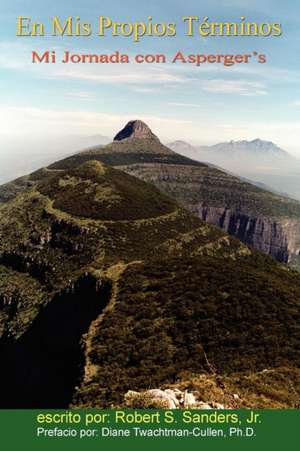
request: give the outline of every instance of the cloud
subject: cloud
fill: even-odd
[[[190,78],[170,70],[170,71],[156,67],[137,66],[133,65],[127,66],[122,66],[122,72],[120,72],[120,66],[110,66],[112,65],[101,66],[101,72],[98,65],[90,66],[84,66],[73,68],[64,68],[58,67],[48,73],[47,77],[52,78],[72,79],[75,80],[88,81],[100,83],[119,84],[148,84],[146,85],[157,84],[172,85],[185,82],[190,79]]]
[[[168,105],[172,106],[188,108],[202,108],[203,106],[204,105],[193,103],[175,102],[168,102]]]
[[[266,95],[267,93],[266,89],[264,84],[260,82],[249,81],[245,80],[233,80],[215,79],[210,80],[206,80],[201,82],[201,86],[204,91],[212,93],[221,94],[233,94],[245,96],[255,96]]]
[[[68,97],[70,97],[83,100],[94,100],[94,93],[90,92],[80,91],[70,91],[65,93],[65,95]]]
[[[28,64],[27,59],[30,63],[29,48],[20,42],[10,41],[2,41],[0,44],[0,68],[7,69],[11,69],[20,70],[24,69],[27,64]]]
[[[56,79],[93,82],[100,83],[138,85],[164,84],[164,86],[181,84],[191,79],[191,77],[177,72],[172,66],[165,68],[154,66],[140,65],[132,63],[128,64],[115,64],[111,63],[107,64],[71,64],[70,67],[60,63],[59,59],[64,53],[64,49],[56,45],[54,46],[49,42],[45,45],[36,45],[34,49],[39,53],[43,53],[48,49],[55,50],[57,55],[57,63],[53,64],[32,64],[31,60],[33,48],[26,43],[10,41],[4,41],[0,43],[0,67],[4,69],[14,69],[18,71],[30,71],[34,77],[46,79]],[[72,53],[92,53],[91,49],[87,52],[85,52],[74,49]]]
[[[162,87],[153,87],[133,86],[131,89],[135,92],[144,94],[144,93],[148,94],[147,93],[151,94],[156,93],[160,93],[162,92],[164,88]]]
[[[136,113],[130,114],[110,114],[101,112],[85,111],[76,111],[14,106],[16,107],[0,107],[0,135],[5,136],[19,135],[24,136],[36,134],[45,136],[66,135],[71,134],[87,136],[97,134],[112,136],[130,120],[135,119],[139,119],[143,120],[151,126],[156,133],[168,136],[172,134],[172,130],[189,128],[191,121],[178,118],[149,115]]]
[[[66,65],[58,63],[54,64],[31,64],[31,48],[28,43],[19,41],[2,41],[0,45],[0,68],[25,72],[35,79],[68,81],[88,83],[101,85],[122,86],[135,92],[143,94],[152,93],[157,93],[176,88],[183,90],[194,85],[196,90],[200,83],[202,91],[219,94],[228,94],[240,96],[261,96],[267,94],[267,82],[269,90],[273,85],[296,83],[300,80],[299,74],[294,70],[268,66],[268,70],[262,65],[233,66],[229,69],[215,65],[203,66],[200,71],[197,67],[174,66],[168,63],[162,66],[156,65],[122,64],[90,64]],[[56,50],[57,55],[63,55],[65,49],[48,39],[46,45],[40,43],[35,46],[36,51],[42,52],[49,48]],[[212,79],[202,80],[208,73],[212,73]],[[74,49],[74,53],[91,53],[82,50]],[[216,79],[214,74],[218,73],[223,79]],[[13,52],[14,58],[10,58]]]

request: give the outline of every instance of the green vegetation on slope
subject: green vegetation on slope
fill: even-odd
[[[97,162],[89,162],[79,168],[68,171],[38,171],[31,178],[31,185],[16,197],[0,206],[0,236],[5,238],[0,241],[0,263],[3,273],[3,294],[14,291],[17,297],[23,296],[22,286],[25,282],[25,274],[31,280],[30,284],[42,293],[37,297],[43,305],[58,291],[65,288],[71,280],[75,280],[86,271],[104,270],[119,261],[128,262],[132,260],[149,258],[156,254],[158,247],[171,240],[178,243],[186,241],[185,233],[195,234],[193,241],[195,249],[201,248],[212,242],[219,240],[224,234],[216,229],[202,224],[199,220],[180,208],[155,188],[126,174],[103,165]],[[231,239],[215,249],[217,253],[225,252],[234,254],[244,247],[237,241]],[[33,299],[25,302],[32,319],[36,313],[34,293],[27,289],[26,281],[25,292]],[[23,328],[20,323],[15,329],[10,325],[13,334],[18,335]],[[179,249],[175,247],[172,253],[182,255],[185,244]],[[14,280],[18,279],[19,274],[19,289],[15,288]],[[14,277],[7,277],[7,270],[14,272]],[[202,252],[214,252],[205,248]]]
[[[159,192],[154,186],[146,184],[136,179],[132,182],[132,177],[128,175],[107,167],[99,162],[88,161],[78,169],[74,169],[66,172],[63,176],[59,173],[39,183],[38,188],[41,193],[48,196],[54,201],[53,207],[59,209],[75,216],[87,217],[92,219],[111,220],[126,220],[145,219],[170,213],[176,209],[175,203]]]
[[[209,370],[206,358],[224,375],[237,373],[250,374],[263,369],[284,366],[298,367],[300,355],[299,341],[300,333],[300,316],[299,301],[300,279],[298,275],[283,270],[270,259],[257,254],[240,259],[238,264],[232,260],[215,257],[175,259],[164,261],[157,260],[130,266],[123,274],[119,282],[118,294],[113,311],[102,319],[99,329],[93,338],[92,349],[89,357],[97,372],[92,379],[82,386],[75,400],[84,405],[98,405],[122,402],[122,396],[129,389],[145,389],[175,382],[183,371],[206,374]],[[113,380],[108,376],[114,374]]]
[[[154,187],[96,161],[91,161],[73,169],[38,171],[29,177],[21,190],[0,206],[0,313],[2,338],[0,345],[5,352],[6,364],[27,381],[24,373],[32,375],[30,381],[36,381],[41,370],[38,356],[43,355],[43,371],[50,371],[48,362],[53,361],[53,370],[59,377],[47,378],[47,390],[53,390],[54,379],[58,385],[75,367],[80,369],[68,389],[73,405],[101,406],[121,403],[126,390],[155,387],[176,382],[183,372],[207,374],[208,370],[205,354],[224,377],[235,377],[236,385],[265,367],[274,369],[285,366],[298,375],[300,340],[300,280],[298,274],[251,250],[237,240],[206,224],[177,205]],[[57,342],[54,318],[60,313],[61,307],[64,320],[60,322],[60,337],[64,334],[63,324],[70,318],[72,330],[77,331],[70,343],[69,357],[75,356],[76,360],[64,359]],[[92,324],[80,324],[81,315],[73,315],[72,303],[79,309],[92,308],[88,319]],[[7,375],[1,390],[15,392],[14,382]],[[90,298],[97,305],[86,306],[85,286],[89,287]],[[47,311],[54,311],[52,320],[47,323]],[[33,388],[29,380],[26,397]],[[42,328],[41,318],[49,325]],[[285,406],[292,405],[287,396]],[[276,405],[270,397],[269,406]],[[78,338],[78,330],[85,332]],[[75,317],[79,324],[72,324]],[[28,406],[23,398],[22,406]],[[22,397],[22,388],[17,391]]]

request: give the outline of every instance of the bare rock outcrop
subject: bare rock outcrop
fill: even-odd
[[[230,408],[223,405],[217,402],[204,402],[198,398],[197,393],[185,391],[181,391],[175,388],[176,389],[152,389],[140,392],[134,391],[128,391],[124,397],[126,407],[135,408],[157,408],[176,409],[180,408],[187,409],[226,409]]]
[[[114,141],[121,141],[125,139],[131,139],[129,140],[138,139],[153,139],[158,140],[158,138],[153,133],[147,125],[143,121],[139,120],[134,120],[129,122],[128,122],[124,128],[115,136]]]

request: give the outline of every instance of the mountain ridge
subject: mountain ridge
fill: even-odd
[[[210,147],[210,149],[216,149],[214,150],[223,149],[228,150],[232,149],[233,150],[241,148],[247,151],[258,153],[265,153],[274,155],[278,156],[291,157],[288,153],[282,149],[272,142],[263,140],[257,138],[252,140],[244,140],[232,141],[216,144]]]
[[[135,138],[131,139],[127,137],[100,148],[94,148],[80,153],[51,165],[49,169],[62,169],[71,168],[91,159],[99,160],[123,170],[147,182],[155,184],[160,190],[168,195],[202,219],[209,223],[217,226],[246,243],[272,256],[280,261],[287,262],[296,267],[300,264],[299,254],[300,242],[300,202],[273,192],[264,190],[248,182],[205,163],[194,160],[179,154],[163,145],[158,139],[144,138]]]
[[[104,407],[123,406],[126,391],[153,388],[178,382],[195,384],[200,389],[213,365],[217,373],[210,376],[214,383],[232,384],[243,393],[243,406],[292,407],[296,406],[295,393],[299,386],[300,312],[299,302],[300,282],[298,274],[268,257],[249,248],[233,237],[197,218],[153,186],[100,161],[90,159],[82,164],[64,169],[42,169],[28,176],[22,190],[0,205],[0,243],[0,341],[2,370],[0,374],[1,408],[30,408]],[[267,379],[273,394],[267,398],[262,384],[251,386],[251,380],[266,368],[273,372]],[[214,389],[206,397],[217,396]]]

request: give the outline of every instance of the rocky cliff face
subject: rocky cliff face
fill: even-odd
[[[199,216],[203,220],[211,224],[218,226],[228,233],[237,237],[242,241],[282,262],[289,263],[290,256],[293,252],[293,247],[290,240],[288,239],[286,227],[284,227],[279,223],[267,217],[252,217],[248,215],[235,212],[229,209],[225,208],[210,207],[202,203],[192,207],[191,210]]]
[[[284,218],[280,220],[280,225],[286,238],[288,251],[288,261],[291,266],[297,269],[300,269],[300,221],[296,219]]]

